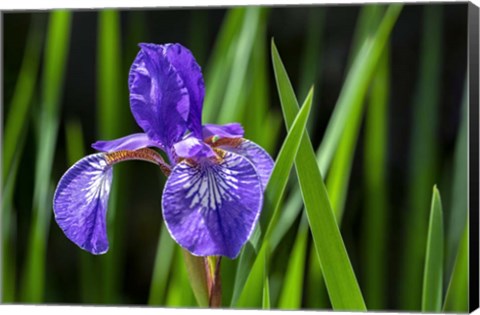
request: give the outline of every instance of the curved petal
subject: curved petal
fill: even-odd
[[[245,157],[254,165],[256,170],[260,177],[263,189],[265,189],[268,183],[274,165],[274,161],[266,151],[261,147],[255,143],[249,140],[243,139],[237,146],[233,146],[222,145],[218,147],[228,151],[233,152],[241,155]]]
[[[93,254],[104,254],[108,249],[108,240],[106,230],[106,214],[110,188],[112,177],[112,168],[108,163],[103,153],[97,153],[83,158],[73,165],[63,176],[60,180],[54,195],[53,206],[56,221],[67,237],[73,242],[81,248]]]
[[[263,200],[263,193],[259,178],[252,164],[242,156],[225,151],[224,159],[218,163],[207,160],[200,164],[193,166],[184,161],[178,164],[173,170],[167,181],[163,192],[162,209],[167,228],[174,239],[183,247],[195,255],[204,256],[222,255],[233,259],[239,254],[240,250],[250,237],[260,213]]]
[[[160,143],[169,148],[176,142],[181,139],[187,128],[187,121],[189,113],[189,96],[187,88],[179,75],[177,70],[173,67],[167,56],[166,46],[162,45],[146,44],[140,44],[141,50],[136,57],[131,67],[129,75],[130,103],[132,113],[140,127],[144,130],[151,139]]]
[[[196,161],[206,158],[214,157],[215,153],[212,148],[203,142],[192,136],[174,144],[174,148],[175,152],[178,157],[193,159]]]
[[[202,116],[202,110],[205,91],[203,76],[200,67],[197,63],[190,50],[179,44],[167,44],[166,47],[166,53],[169,60],[173,66],[174,66],[188,91],[190,103],[188,118],[187,123],[190,130],[197,138],[201,138],[202,134],[202,126],[201,122]]]
[[[157,147],[162,148],[161,145],[150,139],[147,134],[143,133],[137,133],[128,136],[113,140],[107,141],[97,141],[91,145],[95,150],[106,152],[110,152],[122,150],[132,150],[132,151],[147,147]]]
[[[222,125],[210,124],[205,124],[202,131],[203,133],[203,140],[212,136],[217,136],[221,138],[234,138],[243,137],[244,133],[244,129],[240,123],[230,123]]]

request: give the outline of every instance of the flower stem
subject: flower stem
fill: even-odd
[[[214,308],[221,307],[222,296],[221,287],[221,277],[220,272],[221,256],[217,257],[218,256],[211,256],[209,257],[205,257],[205,261],[208,277],[207,276],[208,281],[209,295],[209,307]]]

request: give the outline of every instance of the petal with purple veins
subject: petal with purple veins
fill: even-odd
[[[201,138],[202,134],[202,123],[201,125],[203,103],[205,92],[204,81],[200,66],[197,63],[190,50],[179,44],[170,44],[166,45],[166,54],[170,62],[175,68],[179,76],[183,81],[188,91],[190,103],[188,118],[187,122],[189,130],[198,138]]]
[[[232,152],[239,154],[247,158],[254,166],[261,179],[263,189],[265,189],[268,183],[274,165],[274,161],[266,151],[261,147],[255,143],[249,140],[243,139],[238,145],[234,146],[219,146],[219,148]]]
[[[81,248],[93,254],[104,254],[108,249],[108,240],[106,230],[106,216],[110,187],[112,179],[112,168],[108,163],[103,153],[97,153],[83,158],[73,165],[63,176],[60,180],[54,195],[53,206],[55,218],[57,223],[69,239]]]
[[[176,142],[181,139],[187,129],[187,123],[190,103],[188,89],[179,75],[178,71],[172,65],[167,55],[166,45],[140,44],[141,50],[136,57],[131,67],[129,75],[130,103],[132,113],[140,127],[146,132],[151,139],[162,144],[168,148]]]
[[[241,124],[237,123],[229,123],[224,125],[208,124],[203,125],[203,138],[206,139],[212,136],[217,136],[220,138],[234,138],[243,137],[244,133],[244,130]]]
[[[260,214],[263,201],[263,193],[259,177],[252,164],[245,158],[234,153],[226,152],[224,158],[218,163],[208,160],[193,166],[184,161],[178,164],[173,170],[166,183],[163,194],[162,209],[167,228],[175,241],[193,254],[199,256],[207,256],[222,255],[233,259],[238,255],[242,247],[246,243],[252,232]]]
[[[98,141],[92,144],[93,148],[99,151],[108,152],[123,150],[130,150],[132,151],[148,147],[156,147],[163,148],[160,144],[150,139],[147,134],[143,133],[137,133],[128,136],[113,140],[107,141]]]

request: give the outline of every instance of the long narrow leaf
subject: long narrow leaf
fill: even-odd
[[[300,224],[288,264],[283,285],[278,304],[280,309],[291,309],[293,310],[300,309],[303,295],[303,284],[305,269],[305,264],[307,253],[307,242],[309,233],[308,226],[308,222],[306,216],[303,216]]]
[[[331,301],[335,310],[366,310],[365,304],[341,236],[332,210],[321,174],[316,161],[312,145],[307,134],[304,133],[296,159],[295,164],[310,227],[316,245],[317,253],[320,262]],[[272,42],[272,58],[277,86],[287,127],[291,126],[298,109],[298,104],[289,79],[274,43]]]
[[[438,189],[434,186],[433,191],[429,223],[427,243],[423,282],[422,309],[423,312],[440,312],[442,305],[443,279],[443,259],[444,243],[443,216],[442,205]]]
[[[235,285],[238,293],[242,287],[241,293],[238,297],[238,304],[234,293],[232,304],[241,307],[258,307],[262,301],[257,298],[261,296],[261,279],[254,275],[263,273],[264,263],[257,262],[261,259],[265,259],[265,247],[266,247],[278,217],[279,208],[280,202],[288,181],[288,176],[293,165],[303,133],[305,129],[312,103],[313,90],[311,90],[301,110],[298,114],[290,131],[287,136],[277,157],[269,182],[265,191],[264,205],[260,222],[261,230],[265,231],[262,236],[263,240],[260,250],[251,269],[248,268],[240,269],[241,273],[237,276]],[[243,263],[246,264],[251,260],[244,260]]]
[[[446,234],[446,239],[447,243],[446,250],[446,279],[449,278],[452,270],[459,244],[468,214],[468,140],[468,93],[467,86],[465,85],[462,103],[461,114],[461,120],[456,142],[454,161],[454,174],[451,194],[452,198],[447,217]]]
[[[386,46],[376,74],[372,84],[370,99],[367,109],[366,117],[364,158],[365,214],[362,223],[363,228],[362,247],[364,266],[364,279],[366,303],[369,309],[383,310],[385,306],[385,295],[387,291],[387,277],[386,273],[387,263],[385,259],[387,252],[388,234],[388,185],[386,176],[387,166],[388,112],[389,84],[389,50]]]
[[[246,8],[235,8],[228,11],[225,18],[216,41],[215,45],[207,66],[204,72],[206,86],[214,86],[214,89],[207,88],[203,108],[203,121],[208,122],[216,121],[224,93],[229,72],[233,65],[233,58],[235,49],[245,12]]]
[[[466,313],[469,309],[469,236],[468,221],[465,226],[452,274],[445,298],[443,307],[443,311],[448,312],[453,312]]]
[[[237,121],[243,117],[244,106],[239,106],[242,102],[242,100],[245,95],[245,91],[248,65],[253,52],[253,46],[259,27],[262,11],[263,9],[259,7],[247,7],[241,32],[238,38],[232,67],[226,88],[225,94],[217,122],[220,123],[227,123],[233,121]]]
[[[425,253],[424,245],[427,237],[428,215],[428,210],[430,191],[436,180],[438,148],[438,141],[437,136],[441,70],[442,6],[438,5],[424,6],[424,22],[421,43],[421,60],[419,72],[419,79],[414,102],[412,117],[411,147],[408,174],[408,211],[405,222],[405,233],[402,262],[402,269],[399,276],[404,280],[400,283],[399,301],[405,310],[419,310],[421,305],[422,276]]]
[[[49,24],[45,49],[44,69],[42,79],[42,105],[39,129],[40,131],[35,172],[33,204],[33,213],[23,283],[22,300],[26,302],[39,302],[43,300],[45,273],[46,244],[51,214],[51,172],[59,122],[58,109],[62,93],[63,82],[69,44],[69,38],[71,19],[71,14],[66,11],[53,11],[51,15]]]
[[[157,247],[153,274],[150,286],[150,290],[148,304],[151,305],[163,305],[165,301],[167,286],[170,272],[171,274],[173,256],[175,248],[175,243],[169,234],[167,229],[163,223]]]
[[[331,116],[327,130],[317,151],[316,157],[321,173],[326,174],[329,170],[331,159],[338,145],[341,134],[346,125],[347,119],[354,107],[358,107],[366,93],[370,83],[369,77],[371,78],[377,65],[384,46],[388,39],[398,16],[401,11],[402,5],[392,5],[387,11],[374,37],[368,38],[365,44],[361,48],[350,70],[335,107],[334,113]],[[295,189],[285,206],[285,210],[271,244],[273,249],[289,228],[301,210],[302,204],[302,197],[299,189]]]
[[[15,184],[20,158],[23,152],[26,135],[28,127],[27,121],[29,112],[31,106],[38,74],[41,49],[41,43],[44,31],[44,21],[38,17],[33,17],[30,26],[23,58],[22,63],[10,105],[10,109],[6,117],[3,144],[2,166],[3,168],[3,181],[4,185],[2,199],[2,263],[2,302],[13,302],[15,298],[16,257],[14,241],[16,237],[15,232],[16,223],[15,218],[16,214],[12,212],[13,206],[11,202]]]
[[[98,134],[100,139],[110,140],[125,135],[120,132],[124,124],[124,117],[128,117],[128,106],[122,106],[120,79],[123,78],[121,69],[120,38],[120,17],[118,12],[114,10],[104,10],[99,13],[97,64],[97,74],[98,78],[97,85],[97,116]],[[123,275],[120,271],[122,262],[121,249],[121,243],[122,233],[124,213],[121,200],[125,195],[122,191],[124,184],[125,176],[121,169],[116,169],[116,180],[112,183],[109,208],[107,215],[107,223],[109,227],[110,245],[110,251],[108,255],[102,256],[98,260],[102,265],[102,299],[104,303],[116,303],[118,295],[118,289]]]

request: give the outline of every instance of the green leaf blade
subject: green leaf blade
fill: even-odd
[[[309,223],[328,290],[333,307],[337,310],[366,310],[365,304],[342,239],[328,197],[321,173],[318,167],[312,145],[306,133],[302,139],[295,163],[296,169],[306,210]],[[286,123],[289,128],[298,110],[298,104],[289,79],[274,43],[272,42],[272,58],[277,86]]]
[[[440,312],[442,305],[443,276],[444,246],[443,213],[439,190],[435,186],[433,189],[427,242],[426,251],[426,257],[424,271],[422,301],[422,312]]]
[[[282,146],[276,160],[269,182],[265,191],[264,206],[260,221],[261,230],[265,231],[258,255],[255,257],[253,251],[246,248],[251,256],[249,260],[244,261],[251,261],[255,258],[251,269],[246,268],[242,270],[242,276],[237,277],[235,285],[238,292],[241,292],[238,297],[238,301],[233,299],[231,304],[240,307],[257,307],[261,306],[262,288],[261,278],[265,263],[258,262],[265,259],[265,248],[269,242],[270,237],[278,217],[279,207],[281,199],[288,182],[288,176],[293,165],[308,119],[311,108],[313,95],[313,90],[311,90],[297,117]],[[260,274],[260,277],[255,276]]]

